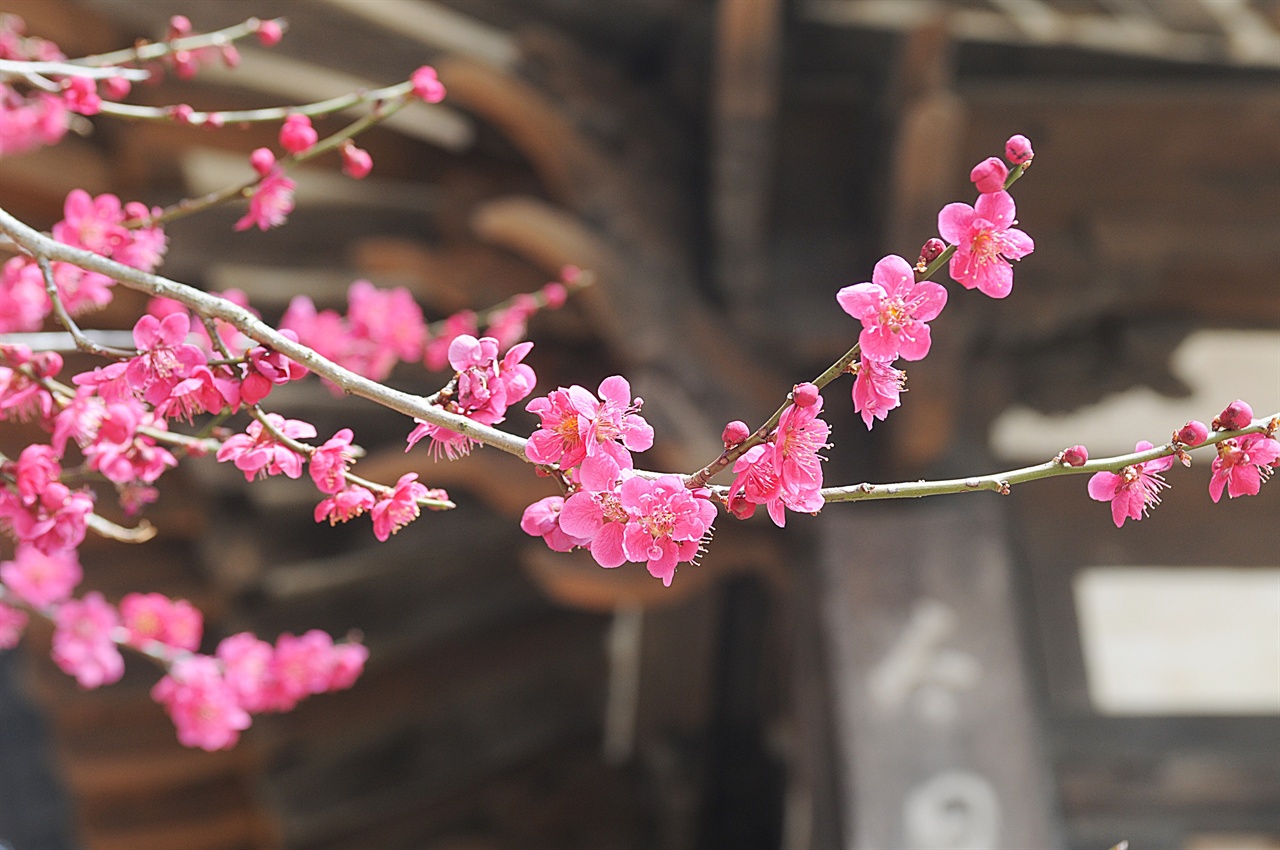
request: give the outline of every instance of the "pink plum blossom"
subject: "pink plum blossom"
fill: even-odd
[[[239,733],[251,725],[249,713],[238,702],[235,691],[225,680],[217,659],[208,656],[196,655],[175,660],[167,675],[160,679],[151,691],[152,698],[165,707],[175,725],[179,742],[186,746],[212,751],[229,748],[238,741]]]
[[[131,593],[122,598],[119,608],[122,623],[127,633],[127,644],[136,647],[142,647],[153,641],[175,649],[193,652],[199,648],[203,627],[203,619],[199,610],[186,600],[173,600],[159,593]]]
[[[561,508],[559,520],[561,530],[570,537],[585,541],[593,557],[600,566],[614,569],[628,560],[623,543],[624,531],[631,516],[621,503],[619,489],[620,483],[616,477],[613,481],[596,486],[587,485],[567,498]]]
[[[262,422],[255,420],[248,425],[246,433],[231,436],[219,449],[216,455],[218,461],[223,462],[230,460],[244,473],[247,481],[251,481],[256,477],[282,474],[295,479],[301,476],[304,459],[301,455],[277,441],[272,431],[266,429]],[[287,437],[299,440],[315,437],[317,432],[313,425],[299,420],[288,420],[277,414],[269,413],[264,416],[274,429]]]
[[[371,491],[362,486],[352,484],[324,499],[315,507],[314,516],[316,522],[328,520],[331,526],[341,522],[345,522],[372,509],[376,501]]]
[[[14,559],[0,563],[0,579],[11,593],[30,605],[40,608],[68,599],[83,577],[81,566],[74,550],[68,550],[45,553],[29,545],[20,544],[17,548]]]
[[[826,447],[826,440],[829,434],[829,424],[819,418],[822,408],[822,397],[818,396],[813,403],[806,405],[792,404],[784,410],[772,440],[775,447],[774,459],[784,503],[789,509],[813,513],[820,510],[825,502],[819,492],[824,484],[819,451]]]
[[[1011,292],[1013,276],[1010,260],[1020,259],[1034,251],[1033,239],[1015,227],[1015,203],[1007,191],[996,191],[979,197],[974,208],[962,203],[947,204],[939,214],[938,225],[941,236],[958,249],[950,261],[950,275],[968,289],[976,288],[993,298],[1004,298]]]
[[[855,412],[859,412],[867,428],[872,429],[874,420],[886,420],[889,411],[900,406],[900,395],[903,390],[906,377],[904,372],[893,367],[887,362],[864,357],[855,368],[856,375],[852,393]]]
[[[583,476],[600,481],[611,480],[620,470],[634,467],[630,451],[645,451],[653,445],[653,429],[639,413],[643,400],[632,397],[629,383],[620,376],[611,376],[600,383],[598,397],[579,385],[559,389],[548,396],[531,401],[526,409],[542,418],[542,427],[532,435],[526,449],[526,456],[536,463],[558,463],[563,470],[581,463]]]
[[[561,496],[550,496],[542,499],[528,506],[523,513],[520,524],[521,529],[531,536],[541,537],[552,551],[567,552],[577,547],[589,544],[589,539],[573,537],[564,532],[560,525],[559,520],[565,501]]]
[[[248,632],[241,632],[223,639],[216,649],[216,657],[222,663],[223,675],[227,684],[235,695],[236,702],[247,711],[255,713],[267,710],[271,701],[273,646]]]
[[[283,225],[294,208],[294,192],[296,185],[294,181],[284,175],[283,171],[277,168],[262,178],[249,200],[249,208],[245,215],[235,223],[234,230],[242,231],[254,226],[263,231]]]
[[[335,495],[345,487],[345,473],[355,457],[351,445],[353,430],[344,427],[325,443],[312,453],[309,463],[309,472],[318,489],[322,492]]]
[[[118,681],[124,673],[123,659],[111,635],[119,623],[116,610],[97,592],[90,592],[81,600],[70,600],[59,605],[54,617],[55,630],[52,640],[52,658],[63,671],[73,676],[83,688],[90,689]]]
[[[380,497],[370,510],[375,536],[378,540],[384,542],[393,534],[419,516],[420,510],[417,500],[428,496],[428,489],[417,481],[418,473],[406,473],[400,477],[391,492]]]
[[[23,611],[6,604],[0,600],[0,650],[9,649],[17,646],[28,621],[28,615]]]
[[[941,285],[930,282],[916,283],[914,270],[904,258],[890,254],[875,265],[871,282],[844,287],[836,294],[837,301],[845,312],[864,323],[858,344],[868,358],[890,361],[900,356],[908,360],[919,360],[926,356],[931,344],[928,322],[938,316],[946,303],[947,293]]]
[[[1089,495],[1096,501],[1111,501],[1113,521],[1117,527],[1122,527],[1126,519],[1140,520],[1160,501],[1159,492],[1167,486],[1161,474],[1171,467],[1173,460],[1171,456],[1127,466],[1119,474],[1110,472],[1099,472],[1092,476],[1088,484]],[[1135,452],[1144,452],[1154,447],[1148,441],[1139,441],[1135,447]]]
[[[1212,500],[1216,503],[1220,500],[1224,487],[1231,498],[1258,494],[1262,483],[1267,480],[1280,457],[1280,442],[1264,434],[1251,434],[1225,440],[1217,443],[1217,456],[1213,462],[1209,490]]]
[[[634,476],[623,481],[619,493],[619,502],[629,516],[623,534],[623,549],[628,561],[646,563],[650,574],[662,580],[665,586],[671,585],[678,563],[692,561],[700,551],[702,538],[709,532],[716,515],[715,506],[703,495],[699,496],[685,487],[678,475],[665,475],[655,480]]]
[[[199,348],[186,342],[190,329],[190,318],[184,313],[173,313],[160,320],[149,314],[141,316],[133,328],[133,339],[140,354],[128,362],[126,378],[136,393],[153,405],[160,405],[168,400],[174,388],[189,376],[196,366],[207,365],[207,359]]]

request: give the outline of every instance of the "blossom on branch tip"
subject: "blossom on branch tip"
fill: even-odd
[[[1105,471],[1096,473],[1087,484],[1090,497],[1098,501],[1111,501],[1113,521],[1117,527],[1122,527],[1126,519],[1141,520],[1149,511],[1160,502],[1159,492],[1167,486],[1161,474],[1171,467],[1173,459],[1170,455],[1125,467],[1119,474]],[[1135,447],[1135,452],[1142,452],[1152,449],[1153,445],[1146,441],[1139,441]]]
[[[445,97],[446,93],[445,88],[438,78],[436,70],[430,66],[422,66],[413,72],[410,79],[414,95],[428,103],[440,103]]]
[[[1280,442],[1265,434],[1251,434],[1221,441],[1217,445],[1217,456],[1213,462],[1209,490],[1212,500],[1216,503],[1220,500],[1224,487],[1231,498],[1247,495],[1258,495],[1262,483],[1270,477],[1273,468],[1280,459]]]
[[[1025,135],[1015,134],[1007,140],[1005,148],[1005,155],[1009,162],[1015,165],[1023,165],[1032,161],[1034,154],[1030,140]]]
[[[941,236],[958,249],[950,261],[949,271],[952,277],[968,289],[976,288],[993,298],[1005,298],[1011,291],[1014,276],[1009,260],[1020,259],[1035,250],[1033,240],[1022,231],[1014,227],[1016,207],[1012,197],[1004,190],[981,195],[973,207],[962,203],[947,204],[939,214],[938,225]]]
[[[939,284],[931,282],[916,283],[914,269],[902,257],[890,255],[877,262],[870,282],[843,287],[835,297],[844,311],[863,323],[858,345],[868,358],[890,361],[900,356],[908,360],[919,360],[926,356],[931,346],[930,329],[926,323],[939,315],[947,300],[946,290]]]

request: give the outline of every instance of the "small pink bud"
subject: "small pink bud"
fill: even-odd
[[[809,407],[816,403],[820,397],[820,391],[817,386],[808,382],[796,385],[793,389],[792,396],[794,403],[797,407]]]
[[[178,50],[171,55],[171,59],[174,69],[174,73],[179,79],[186,80],[192,79],[196,74],[198,70],[198,64],[193,53],[185,50]]]
[[[756,505],[748,501],[743,494],[739,493],[728,501],[726,507],[737,519],[744,520],[749,518],[755,513]]]
[[[236,68],[240,63],[241,59],[239,51],[234,44],[229,43],[222,46],[220,51],[224,65],[228,68]]]
[[[257,29],[257,35],[261,44],[266,47],[273,47],[281,41],[283,36],[283,28],[278,20],[269,20],[259,22]]]
[[[542,288],[541,293],[549,309],[559,309],[567,302],[567,289],[561,282],[554,281],[548,283]]]
[[[298,154],[315,145],[318,140],[318,133],[312,126],[310,118],[305,115],[295,113],[289,115],[285,120],[280,130],[279,141],[282,147],[291,154]]]
[[[722,439],[726,448],[731,448],[740,444],[750,436],[750,429],[742,420],[735,420],[728,423],[725,427],[722,434]]]
[[[1063,451],[1060,456],[1061,463],[1066,466],[1073,467],[1079,467],[1084,465],[1088,459],[1088,450],[1082,445],[1076,445],[1068,448]]]
[[[168,38],[171,39],[189,35],[192,31],[192,25],[190,21],[186,16],[180,15],[173,15],[169,21]]]
[[[1030,140],[1023,135],[1015,134],[1006,141],[1005,154],[1010,163],[1017,165],[1029,163],[1033,158],[1034,154]]]
[[[250,162],[255,171],[261,176],[265,176],[274,168],[276,160],[274,154],[270,149],[264,147],[256,149],[251,153]]]
[[[111,77],[106,79],[102,83],[103,91],[108,99],[117,101],[126,97],[129,93],[131,89],[131,84],[129,80],[121,77]]]
[[[341,151],[344,173],[354,179],[362,179],[369,174],[373,166],[371,155],[365,150],[357,147],[348,140],[343,144]]]
[[[560,271],[560,280],[567,284],[573,284],[578,282],[581,277],[582,272],[579,267],[570,264],[562,267]]]
[[[974,167],[969,177],[980,193],[984,194],[1002,191],[1008,175],[1008,169],[1002,161],[994,157],[990,157]]]
[[[918,265],[926,266],[942,254],[946,248],[946,244],[940,239],[935,237],[930,239],[922,246],[918,261]]]
[[[209,129],[219,129],[225,126],[225,119],[222,113],[218,112],[211,112],[206,115],[204,126]]]
[[[413,72],[410,79],[414,94],[428,103],[438,103],[444,99],[446,93],[445,88],[438,78],[436,70],[429,66],[422,66]]]
[[[184,124],[189,124],[194,113],[194,109],[188,104],[180,104],[169,107],[168,113],[177,123]]]
[[[1244,428],[1250,425],[1253,419],[1253,413],[1250,405],[1243,401],[1238,399],[1227,406],[1212,423],[1214,430],[1236,430]]]
[[[1205,424],[1197,420],[1191,420],[1175,432],[1174,441],[1190,446],[1195,446],[1201,444],[1207,438],[1209,430]]]

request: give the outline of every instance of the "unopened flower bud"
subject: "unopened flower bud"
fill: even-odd
[[[235,68],[239,66],[241,59],[240,54],[237,48],[234,44],[228,43],[221,47],[220,53],[225,67],[230,68]]]
[[[1252,423],[1253,413],[1250,405],[1242,400],[1237,399],[1225,408],[1212,423],[1214,430],[1235,430],[1247,427]]]
[[[373,166],[371,155],[365,150],[357,147],[348,140],[341,146],[342,165],[344,173],[354,179],[362,179],[369,174]]]
[[[940,256],[946,250],[946,243],[939,238],[935,237],[926,241],[921,249],[917,265],[920,266],[926,266]]]
[[[225,126],[225,119],[222,113],[218,112],[211,112],[206,114],[204,125],[207,129],[219,129]]]
[[[446,93],[445,88],[438,78],[436,70],[429,66],[422,66],[413,72],[410,79],[414,94],[428,103],[438,103],[444,99]]]
[[[1033,159],[1034,153],[1029,139],[1023,135],[1017,134],[1010,137],[1006,143],[1005,154],[1010,163],[1017,165],[1026,164]]]
[[[726,448],[731,448],[740,444],[750,436],[750,428],[743,421],[735,420],[728,423],[725,427],[722,434],[722,439]]]
[[[980,193],[985,194],[1003,191],[1008,174],[1008,169],[1002,161],[994,157],[990,157],[977,165],[971,171],[970,178]]]
[[[1088,450],[1082,445],[1075,445],[1066,449],[1061,453],[1060,460],[1063,465],[1071,467],[1079,467],[1084,465],[1088,460]]]
[[[792,397],[794,404],[798,407],[809,407],[816,403],[820,397],[820,392],[818,387],[811,383],[806,382],[797,385],[793,388]]]
[[[189,35],[192,31],[192,25],[190,21],[186,16],[180,15],[173,15],[169,21],[168,38],[171,39]]]
[[[107,98],[114,101],[120,100],[126,97],[129,93],[131,89],[131,82],[123,77],[110,77],[102,81],[102,89]]]
[[[279,141],[282,147],[291,154],[298,154],[315,145],[318,140],[318,133],[312,126],[310,118],[305,115],[295,113],[289,115],[284,121],[279,134]]]
[[[1195,446],[1201,444],[1207,438],[1209,430],[1205,424],[1197,420],[1190,420],[1174,433],[1174,440],[1188,446]]]
[[[548,308],[553,309],[559,309],[567,302],[567,289],[563,284],[557,281],[553,281],[544,285],[541,292]]]
[[[250,162],[255,171],[261,176],[265,176],[274,168],[276,160],[274,154],[270,149],[264,147],[256,149],[251,153]]]
[[[277,20],[260,21],[257,28],[257,35],[261,44],[266,47],[271,47],[276,45],[282,40],[283,34],[283,29]]]
[[[743,520],[750,518],[755,513],[756,505],[749,501],[742,494],[738,494],[730,499],[726,506],[729,511],[737,518]]]
[[[184,124],[190,124],[195,110],[188,104],[178,104],[168,108],[168,113],[177,123]]]

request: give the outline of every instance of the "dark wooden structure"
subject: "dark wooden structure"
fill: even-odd
[[[1040,155],[1016,197],[1038,250],[1019,267],[1014,296],[997,304],[956,292],[902,408],[867,436],[837,384],[826,395],[836,440],[826,469],[829,482],[961,474],[999,466],[987,440],[996,414],[1016,403],[1056,414],[1137,384],[1182,393],[1169,356],[1194,328],[1280,328],[1280,3],[859,0],[219,0],[30,0],[7,5],[73,54],[104,50],[162,30],[168,14],[185,13],[203,30],[252,16],[289,15],[290,36],[271,54],[245,48],[243,69],[138,90],[146,102],[249,107],[337,94],[345,84],[383,84],[431,61],[451,97],[367,135],[376,170],[365,183],[343,181],[329,162],[299,174],[299,208],[280,232],[231,234],[234,209],[173,226],[168,275],[212,288],[240,286],[269,318],[303,285],[333,305],[355,277],[408,286],[433,317],[535,288],[568,261],[597,271],[599,285],[533,325],[543,388],[626,373],[660,434],[650,466],[685,470],[714,457],[725,420],[761,420],[794,381],[818,371],[847,348],[856,327],[832,302],[837,287],[864,279],[883,253],[915,254],[942,203],[971,195],[964,171],[1018,131],[1033,137]],[[1182,479],[1151,519],[1118,533],[1076,478],[931,504],[835,507],[777,531],[763,521],[720,523],[711,555],[665,590],[639,570],[600,571],[586,556],[555,556],[517,530],[519,511],[551,490],[511,458],[486,452],[447,466],[402,450],[408,423],[382,410],[291,388],[271,401],[330,430],[355,422],[371,478],[415,470],[462,505],[377,545],[365,528],[315,528],[310,488],[274,480],[244,487],[239,474],[211,463],[184,468],[151,515],[163,536],[123,555],[114,543],[86,547],[89,583],[110,595],[146,587],[190,598],[206,610],[212,633],[361,629],[373,659],[357,688],[257,722],[236,750],[212,755],[182,749],[148,691],[155,672],[138,663],[119,686],[85,695],[42,658],[48,635],[31,635],[22,682],[41,714],[78,838],[34,809],[0,809],[0,837],[30,835],[97,850],[407,848],[1023,848],[1188,847],[1205,832],[1280,841],[1280,738],[1275,717],[1105,717],[1087,695],[1071,578],[1090,564],[1275,566],[1277,492],[1204,512],[1204,469]],[[0,198],[17,215],[46,226],[73,185],[161,203],[239,175],[243,150],[273,141],[268,127],[238,135],[98,121],[93,134],[0,166]],[[404,370],[396,385],[427,393],[438,379]],[[127,322],[127,298],[107,321]]]

